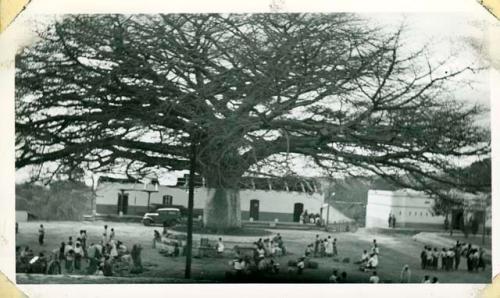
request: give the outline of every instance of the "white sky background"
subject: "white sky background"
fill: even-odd
[[[405,28],[403,32],[402,39],[405,44],[405,50],[412,51],[427,46],[429,54],[431,59],[450,59],[453,63],[447,64],[454,68],[461,68],[467,65],[477,66],[486,66],[489,62],[484,52],[479,52],[477,48],[487,50],[489,43],[488,29],[491,24],[491,19],[484,13],[363,13],[359,16],[368,19],[371,25],[383,27],[389,32],[394,32],[403,24]],[[472,103],[478,103],[488,108],[490,107],[489,70],[484,70],[474,74],[468,73],[463,77],[475,81],[474,85],[468,85],[461,88],[453,89],[454,95],[457,99]],[[320,173],[316,168],[308,166],[303,160],[299,159],[291,167],[294,172],[307,176],[316,176]],[[37,15],[34,22],[32,17],[25,18],[29,23],[39,23],[31,28],[40,28],[40,23],[47,24],[55,19],[55,15]],[[176,177],[182,176],[186,172],[164,173],[159,176],[161,184],[175,184]],[[28,180],[30,167],[16,171],[16,182],[22,182]],[[479,121],[482,125],[489,126],[490,122],[489,113]],[[33,35],[25,34],[25,43],[29,44],[35,40]],[[476,49],[472,44],[477,45]]]

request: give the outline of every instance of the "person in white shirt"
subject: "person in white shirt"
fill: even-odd
[[[366,264],[368,261],[370,257],[368,253],[367,254],[367,250],[364,250],[361,256],[360,260],[360,264]]]
[[[224,244],[222,240],[222,238],[219,238],[218,242],[216,246],[216,250],[218,255],[221,255],[224,251]]]
[[[366,267],[369,269],[376,269],[378,265],[378,255],[376,254],[372,254],[369,259]]]
[[[372,283],[378,283],[380,282],[380,278],[378,276],[376,271],[375,271],[371,274],[373,275],[369,278],[369,282]]]

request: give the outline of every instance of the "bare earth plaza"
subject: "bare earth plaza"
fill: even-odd
[[[16,54],[16,283],[30,284],[183,283],[489,283],[491,279],[491,154],[488,67],[490,62],[481,50],[484,22],[464,14],[461,19],[451,15],[350,14],[277,13],[269,14],[117,14],[44,16],[31,21],[33,39]]]

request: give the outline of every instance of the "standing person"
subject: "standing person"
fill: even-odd
[[[481,268],[483,272],[484,270],[485,272],[486,263],[484,257],[484,250],[481,246],[481,248],[479,248],[479,253],[478,268]]]
[[[325,250],[327,258],[333,256],[333,241],[331,237],[332,236],[328,236]]]
[[[108,226],[106,225],[104,225],[103,240],[103,245],[106,245],[108,242],[108,237],[107,239],[108,235]]]
[[[88,249],[87,258],[88,256],[89,261],[89,265],[87,268],[87,274],[94,274],[97,270],[99,265],[99,261],[102,255],[102,253],[101,255],[102,249],[98,247],[97,248],[97,244],[91,243]]]
[[[316,237],[314,243],[314,257],[317,257],[319,252],[320,241],[319,234],[316,234]]]
[[[373,240],[372,253],[379,255],[377,254],[379,254],[379,250],[378,246],[377,241],[376,239]]]
[[[225,247],[224,246],[224,242],[223,244],[222,238],[219,238],[216,246],[216,251],[218,255],[222,255],[224,251]]]
[[[379,283],[380,281],[380,279],[377,274],[377,271],[373,271],[372,275],[369,279],[369,282],[372,283]]]
[[[407,265],[404,265],[400,275],[400,282],[403,283],[410,283],[411,281],[411,270],[409,269],[409,265],[405,264]]]
[[[457,265],[455,251],[451,248],[449,248],[446,254],[448,262],[447,267],[447,271],[453,270],[453,263],[455,259],[455,268],[457,268]],[[460,260],[461,259],[458,259],[458,264]]]
[[[102,239],[101,241],[103,246],[106,246],[108,243],[107,233],[105,231],[102,235]]]
[[[396,219],[395,215],[393,215],[392,224],[392,228],[395,228],[396,226]]]
[[[439,254],[438,263],[438,268],[442,270],[444,270],[446,269],[446,265],[448,261],[446,254],[446,249],[444,248],[443,247]]]
[[[392,213],[389,213],[388,222],[388,227],[391,228],[392,226],[392,222],[393,218],[392,215],[393,217]]]
[[[337,256],[338,255],[337,244],[337,240],[335,237],[333,240],[333,256]]]
[[[86,243],[87,239],[86,231],[85,230],[81,230],[80,233],[81,245],[84,252],[85,257],[86,255],[86,251],[87,247]]]
[[[458,269],[460,265],[462,252],[461,247],[462,246],[458,240],[454,248],[454,266],[455,270],[459,270]]]
[[[430,247],[429,246],[426,252],[426,266],[427,268],[431,268],[432,270],[433,266],[433,262],[432,264],[433,258],[432,248]]]
[[[65,258],[65,252],[66,246],[65,242],[61,242],[61,244],[59,250],[58,257],[60,262],[62,262]]]
[[[83,249],[80,244],[80,243],[77,242],[74,251],[74,266],[75,270],[80,270],[81,268],[81,262],[83,255]]]
[[[114,241],[115,239],[115,233],[114,228],[111,228],[111,231],[109,237],[109,241]]]
[[[156,248],[156,244],[157,242],[161,243],[161,237],[160,233],[156,230],[154,230],[153,246],[152,248]]]
[[[437,249],[438,248],[434,248],[432,252],[432,267],[434,270],[438,269],[438,265],[439,253]]]
[[[44,244],[44,240],[45,230],[43,224],[40,224],[40,227],[38,233],[39,231],[39,235],[38,240],[40,245],[43,245]]]
[[[421,263],[421,267],[422,269],[426,269],[427,265],[426,267],[427,257],[427,246],[424,246],[424,249],[422,251],[420,255]]]

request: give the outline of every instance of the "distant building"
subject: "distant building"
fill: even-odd
[[[319,186],[312,180],[306,180],[284,181],[275,179],[259,178],[243,178],[240,187],[240,197],[242,217],[243,220],[267,221],[298,222],[301,214],[305,209],[310,214],[320,214],[325,221],[328,213],[329,222],[343,222],[352,220],[325,202]],[[148,195],[149,197],[149,211],[161,206],[178,206],[187,207],[188,195],[186,178],[179,178],[177,184],[173,186],[160,185],[156,180],[146,185],[138,181],[105,177],[100,177],[96,191],[96,213],[103,214],[142,215],[148,211]],[[202,215],[207,197],[207,189],[202,178],[197,178],[195,184],[194,215]]]
[[[396,227],[423,229],[429,228],[433,229],[437,228],[444,229],[445,216],[439,215],[435,215],[432,209],[434,205],[435,200],[424,193],[406,189],[402,189],[396,191],[374,190],[369,190],[366,208],[366,222],[365,226],[369,228],[387,228],[389,215],[392,213],[396,219]],[[462,208],[453,210],[449,219],[449,223],[455,229],[460,229],[460,224],[464,222],[464,217],[469,220],[476,217],[482,225],[482,219],[485,214],[484,209],[477,206],[472,203],[474,197],[470,196],[467,199],[467,208]],[[491,226],[491,217],[487,217],[491,209],[487,207],[486,212],[487,219],[486,224],[487,228]]]

